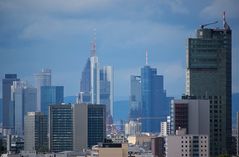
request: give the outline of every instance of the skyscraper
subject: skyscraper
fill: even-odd
[[[197,34],[196,38],[188,38],[187,59],[186,82],[186,94],[188,95],[195,96],[199,99],[210,99],[210,156],[217,156],[221,154],[230,153],[231,139],[231,74],[232,76],[231,67],[231,37],[232,33],[230,28],[226,21],[224,15],[224,28],[222,29],[216,28],[218,29],[205,28],[206,25],[202,25],[200,29],[197,30]]]
[[[91,148],[94,145],[98,144],[98,142],[103,142],[106,137],[106,107],[105,105],[97,104],[74,104],[73,109],[73,145],[74,150],[82,150],[87,148]]]
[[[48,143],[47,130],[48,124],[47,120],[47,116],[45,115],[41,112],[29,112],[25,115],[24,120],[24,150],[27,151],[47,151],[48,149]]]
[[[147,65],[145,65],[141,70],[141,85],[142,113],[141,117],[142,121],[142,131],[145,132],[160,132],[160,123],[164,115],[164,109],[167,104],[166,102],[166,98],[163,85],[163,76],[161,75],[157,75],[157,69],[151,67]]]
[[[3,129],[12,129],[14,126],[13,121],[14,117],[13,110],[14,110],[13,105],[11,102],[11,87],[13,83],[13,81],[18,81],[17,74],[5,74],[5,78],[2,81],[2,95],[3,101],[2,99],[3,107],[3,115],[2,113],[3,119]]]
[[[12,86],[11,87],[11,100],[13,104],[14,110],[13,115],[14,113],[14,122],[13,120],[14,126],[14,133],[17,135],[22,137],[23,136],[24,124],[24,115],[28,112],[32,112],[36,111],[36,102],[37,92],[36,88],[33,88],[27,85],[27,83],[23,81],[14,81]]]
[[[37,111],[40,111],[41,109],[41,86],[51,86],[51,70],[49,69],[41,69],[43,70],[39,73],[34,75],[35,79],[35,86],[37,89]]]
[[[131,75],[130,80],[130,105],[129,118],[131,119],[135,119],[141,116],[141,110],[142,106],[140,105],[142,105],[141,94],[141,80],[140,76]]]
[[[160,131],[160,123],[162,120],[166,120],[166,115],[168,114],[169,110],[169,106],[168,99],[166,96],[166,92],[164,89],[163,76],[157,74],[157,69],[155,68],[151,68],[148,64],[148,54],[146,50],[146,65],[142,68],[141,69],[141,75],[139,76],[131,76],[131,83],[130,88],[131,92],[130,101],[130,118],[133,119],[140,119],[142,123],[142,132],[155,132],[159,133]]]
[[[42,112],[46,115],[48,115],[48,106],[54,104],[59,104],[64,102],[64,87],[62,86],[41,86],[41,112]]]
[[[99,72],[99,65],[98,58],[96,55],[96,45],[95,38],[94,41],[92,43],[91,56],[89,57],[85,66],[82,73],[82,76],[80,84],[80,89],[79,100],[77,101],[86,103],[99,104],[100,102],[100,91]]]
[[[113,115],[113,70],[111,66],[105,66],[101,69],[100,70],[100,104],[105,104],[106,106],[106,115],[107,119],[112,119]]]
[[[48,124],[49,144],[49,150],[52,152],[71,151],[73,150],[73,132],[72,113],[72,106],[70,105],[66,105],[63,104],[59,105],[50,105],[49,108]]]

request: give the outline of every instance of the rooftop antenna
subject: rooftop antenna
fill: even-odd
[[[146,48],[145,60],[145,64],[148,65],[148,50]]]
[[[92,30],[94,31],[94,35],[91,47],[91,56],[96,56],[96,29]]]

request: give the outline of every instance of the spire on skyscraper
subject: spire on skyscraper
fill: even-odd
[[[146,48],[146,52],[145,56],[146,54],[145,59],[145,64],[148,65],[148,50]]]
[[[96,29],[94,29],[94,35],[91,47],[91,57],[94,56],[96,56]]]

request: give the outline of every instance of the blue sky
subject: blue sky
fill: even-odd
[[[33,75],[45,67],[52,69],[53,85],[65,85],[65,96],[71,95],[75,95],[79,92],[81,73],[84,65],[90,53],[90,46],[93,36],[93,30],[96,29],[97,53],[100,61],[100,65],[112,65],[114,68],[115,90],[115,100],[128,99],[129,95],[129,78],[131,74],[139,74],[141,68],[145,63],[145,50],[148,49],[149,53],[149,64],[158,68],[158,73],[164,75],[165,87],[169,96],[174,96],[179,97],[184,93],[185,75],[185,60],[186,42],[188,37],[194,37],[196,29],[202,24],[218,20],[218,24],[211,27],[222,27],[222,12],[226,11],[227,20],[233,31],[233,92],[239,92],[239,78],[238,74],[239,60],[239,0],[203,0],[199,1],[185,0],[49,0],[34,1],[32,0],[0,0],[0,78],[3,78],[5,73],[17,73],[21,79],[26,80],[33,84]]]

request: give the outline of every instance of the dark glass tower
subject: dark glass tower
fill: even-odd
[[[73,151],[73,128],[72,111],[73,113],[72,106],[70,105],[50,105],[49,108],[48,122],[49,130],[48,132],[49,136],[49,150],[52,152]]]
[[[17,74],[5,74],[5,78],[2,81],[2,95],[3,101],[2,99],[3,107],[3,112],[2,116],[3,120],[3,129],[13,129],[14,127],[14,107],[12,102],[11,101],[11,86],[13,85],[13,81],[19,81],[18,77],[17,79]]]
[[[196,38],[188,38],[187,59],[186,84],[186,94],[188,95],[195,96],[199,99],[210,99],[210,156],[217,156],[221,154],[230,154],[231,140],[231,75],[232,75],[231,68],[231,37],[232,33],[230,28],[224,19],[224,29],[211,29],[202,27],[197,30],[197,34]]]
[[[88,147],[90,148],[94,145],[98,144],[99,142],[103,142],[106,137],[106,107],[105,105],[101,105],[97,104],[98,105],[92,104],[88,104]]]

